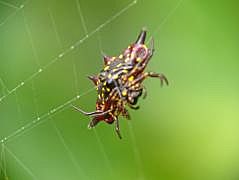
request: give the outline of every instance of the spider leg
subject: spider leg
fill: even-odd
[[[147,96],[147,90],[145,86],[141,84],[137,84],[136,83],[136,87],[137,85],[140,87],[135,89],[134,88],[130,88],[130,90],[137,91],[142,91],[143,98],[144,100]],[[140,94],[140,96],[141,96],[141,95]]]
[[[128,102],[128,106],[132,109],[136,110],[140,108],[140,106],[139,105],[135,106],[129,103]]]
[[[166,85],[170,84],[169,83],[165,75],[161,73],[149,72],[148,71],[148,76],[151,77],[156,77],[160,79],[161,83],[162,86],[165,81]]]
[[[92,117],[99,116],[103,116],[107,114],[113,110],[111,109],[110,109],[106,111],[95,111],[100,113],[96,114],[91,115]]]
[[[114,116],[115,122],[116,123],[115,126],[115,130],[119,138],[122,139],[122,137],[120,133],[119,120],[118,118]]]
[[[145,73],[133,81],[132,84],[140,83],[141,82],[148,77],[156,77],[160,79],[161,80],[161,84],[162,86],[165,81],[166,85],[167,85],[169,84],[167,79],[164,75],[160,73],[150,72],[145,72]]]
[[[123,99],[119,86],[117,82],[113,79],[114,84],[117,91],[120,97],[120,99]]]
[[[127,109],[125,108],[124,109],[123,107],[122,114],[126,119],[130,120],[131,118],[129,113]]]
[[[82,109],[77,107],[73,105],[71,105],[74,109],[82,113],[82,114],[90,116],[91,115],[100,113],[98,111],[90,112],[86,112],[82,110]]]
[[[115,87],[110,93],[108,98],[106,99],[109,101],[115,98],[118,92],[117,93],[117,88]]]
[[[114,88],[109,95],[108,100],[114,99],[117,95],[118,94],[121,100],[125,98],[122,97],[121,91],[116,81],[114,80],[113,80],[115,87]]]
[[[90,123],[88,125],[89,130],[90,129],[96,126],[99,122],[100,121],[99,118],[95,117],[90,121]]]
[[[71,105],[74,109],[80,112],[85,115],[91,116],[95,117],[93,116],[101,116],[106,114],[110,112],[112,110],[110,109],[106,111],[98,111],[90,112],[86,112],[79,108],[73,105]]]

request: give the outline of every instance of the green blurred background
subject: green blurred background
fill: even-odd
[[[15,132],[23,126],[25,130],[11,138],[2,145],[1,162],[1,178],[15,180],[29,180],[33,179],[44,180],[113,179],[201,180],[239,180],[239,80],[239,50],[239,23],[238,2],[234,0],[220,1],[196,0],[140,0],[135,4],[130,0],[103,0],[99,1],[87,0],[30,0],[26,2],[19,0],[1,0],[0,8],[0,97],[7,96],[0,103],[0,135],[1,139]],[[137,111],[130,110],[132,120],[119,119],[123,138],[119,140],[114,131],[114,127],[101,122],[94,130],[88,130],[87,125],[90,119],[75,111],[68,104],[52,115],[45,114],[64,103],[79,95],[83,96],[72,103],[88,111],[94,110],[96,95],[91,82],[85,76],[98,73],[102,67],[101,50],[110,55],[117,55],[132,42],[134,41],[142,27],[147,27],[150,36],[154,37],[156,50],[147,70],[165,73],[170,82],[170,86],[161,88],[159,80],[151,79],[144,82],[148,90],[148,98],[139,102],[141,108]],[[44,118],[33,124],[26,125],[45,113]],[[9,92],[22,82],[26,83],[8,96]],[[26,80],[41,69],[43,70],[30,80]],[[78,42],[74,49],[68,49]],[[78,40],[86,38],[82,43]],[[67,52],[60,58],[62,52]],[[24,8],[19,8],[24,3]],[[91,89],[89,93],[83,94]]]

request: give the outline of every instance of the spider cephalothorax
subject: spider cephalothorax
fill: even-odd
[[[126,108],[128,106],[133,109],[137,109],[140,107],[136,105],[139,97],[143,95],[146,96],[146,90],[142,83],[147,77],[156,77],[161,80],[161,84],[165,83],[168,84],[166,77],[162,74],[151,72],[144,72],[145,69],[154,52],[153,41],[151,38],[149,49],[145,44],[146,30],[142,30],[139,35],[135,43],[132,44],[126,49],[117,57],[111,57],[104,55],[104,66],[102,71],[98,75],[94,76],[89,76],[89,79],[92,80],[96,87],[98,94],[96,105],[96,111],[92,112],[86,112],[74,106],[73,107],[84,114],[88,115],[93,117],[88,126],[90,128],[94,127],[99,121],[104,121],[110,124],[114,122],[116,123],[116,131],[120,139],[121,138],[119,126],[118,116],[121,115],[129,119],[129,114]]]

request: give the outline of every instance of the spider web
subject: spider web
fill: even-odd
[[[104,21],[91,23],[86,21],[87,17],[85,8],[79,0],[71,1],[77,13],[78,13],[81,32],[81,37],[65,43],[59,31],[59,24],[56,19],[52,7],[48,4],[45,12],[52,30],[58,49],[54,51],[56,55],[49,55],[45,63],[41,62],[42,56],[35,41],[32,28],[35,28],[28,22],[31,17],[27,14],[38,5],[29,0],[21,3],[17,2],[0,1],[0,5],[11,10],[0,23],[0,29],[8,29],[8,25],[17,18],[21,19],[21,22],[24,27],[23,31],[28,42],[32,56],[31,62],[34,67],[28,71],[27,75],[24,75],[21,81],[11,79],[7,79],[5,73],[1,74],[0,81],[1,92],[0,99],[0,108],[8,110],[9,119],[6,115],[1,116],[1,124],[6,123],[11,117],[10,127],[4,127],[5,130],[0,134],[1,150],[1,162],[0,164],[2,177],[6,179],[11,176],[15,177],[11,168],[15,166],[20,166],[22,173],[25,179],[42,179],[42,177],[54,177],[54,175],[49,175],[41,176],[32,166],[31,161],[25,162],[24,157],[20,157],[21,151],[17,151],[17,145],[22,144],[25,137],[28,142],[30,136],[34,134],[33,138],[37,136],[36,129],[47,126],[49,134],[53,133],[60,143],[64,150],[66,157],[72,166],[72,171],[77,178],[91,179],[90,172],[86,171],[79,158],[72,150],[71,145],[71,141],[67,139],[61,129],[58,127],[57,122],[60,116],[69,112],[73,113],[70,109],[70,104],[80,101],[96,89],[92,88],[82,88],[79,76],[85,76],[89,70],[85,71],[81,67],[82,73],[79,74],[79,66],[75,57],[79,57],[82,52],[80,48],[91,46],[91,43],[98,44],[97,52],[104,51],[102,36],[103,30],[108,31],[115,21],[119,19],[125,14],[137,7],[138,4],[146,2],[136,0],[123,3],[115,2],[116,6],[113,12],[106,12],[107,18],[103,17]],[[40,106],[42,99],[39,94],[39,84],[48,81],[49,74],[53,76],[53,72],[57,72],[58,68],[62,69],[65,65],[69,70],[71,66],[71,82],[67,76],[66,81],[70,83],[73,88],[70,91],[71,96],[65,92],[67,97],[59,100],[52,99],[50,105],[45,104],[46,108]],[[146,178],[143,171],[143,166],[132,125],[128,122],[129,137],[131,139],[129,143],[132,147],[132,149],[137,171],[137,177],[142,179]],[[95,138],[99,151],[102,155],[103,164],[109,173],[109,176],[113,178],[115,174],[109,154],[105,147],[103,140],[97,129],[93,129]],[[152,34],[153,35],[159,32],[160,29],[181,4],[183,0],[179,0],[170,10]],[[21,101],[23,93],[31,92],[31,115],[26,115],[24,107],[28,107]],[[79,130],[86,134],[85,127]],[[16,162],[9,165],[7,161]],[[66,65],[72,57],[70,65]],[[9,111],[9,107],[13,108],[13,112]],[[20,148],[28,146],[30,148],[32,147],[26,144]],[[85,140],[80,137],[83,145]],[[19,83],[12,83],[11,80]],[[16,107],[11,107],[13,103]],[[61,159],[64,163],[64,158]]]

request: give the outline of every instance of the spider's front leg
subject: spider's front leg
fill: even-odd
[[[150,72],[146,72],[145,74],[147,78],[147,76],[150,77],[155,77],[160,79],[161,83],[161,85],[163,85],[165,81],[166,85],[169,85],[169,83],[165,75],[161,73]]]
[[[165,75],[160,73],[150,72],[145,72],[132,82],[132,84],[135,84],[140,83],[148,77],[155,77],[160,79],[161,81],[161,85],[163,85],[165,81],[166,85],[167,85],[169,84],[167,79]]]

